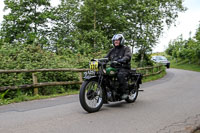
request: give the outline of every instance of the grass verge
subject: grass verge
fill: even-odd
[[[195,71],[200,72],[200,65],[196,64],[189,64],[188,61],[184,61],[186,60],[175,62],[177,61],[172,60],[171,63],[171,68],[181,69]]]
[[[198,128],[193,132],[191,133],[200,133],[200,128]]]
[[[166,75],[166,71],[161,72],[160,74],[147,77],[143,78],[142,82],[144,82],[142,83],[148,82],[159,79],[165,76]]]
[[[54,98],[56,97],[70,95],[78,94],[80,92],[77,90],[68,90],[67,92],[59,94],[54,94],[46,96],[40,95],[33,96],[21,95],[13,99],[2,99],[1,97],[0,101],[0,105],[4,105],[12,103],[17,103],[25,101],[37,100],[42,99]]]

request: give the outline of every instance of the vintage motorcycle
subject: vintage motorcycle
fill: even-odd
[[[103,59],[94,59],[89,63],[90,67],[90,71],[84,73],[84,81],[82,84],[79,95],[79,98],[81,105],[86,111],[90,113],[97,112],[101,108],[104,103],[120,101],[124,99],[121,99],[122,93],[119,89],[119,83],[117,79],[117,70],[115,66],[120,66],[121,64],[116,61],[110,61],[106,58],[101,58]],[[127,79],[129,91],[129,95],[127,99],[124,100],[129,103],[133,103],[137,99],[139,88],[142,83],[142,74],[138,73],[137,74],[135,69],[131,69],[129,72],[128,78]]]

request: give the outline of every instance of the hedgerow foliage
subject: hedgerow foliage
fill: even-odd
[[[4,45],[0,46],[0,69],[7,70],[11,69],[9,70],[18,69],[16,70],[25,69],[42,69],[47,68],[45,69],[60,68],[83,68],[87,63],[88,65],[88,59],[85,58],[79,54],[73,54],[68,52],[68,54],[64,55],[61,56],[47,50],[41,49],[41,47],[36,45],[23,45],[17,44],[13,45],[7,44],[8,45]],[[32,84],[32,73],[11,73],[7,74],[0,74],[0,82],[1,86],[16,86],[26,84]],[[73,81],[78,80],[78,76],[77,73],[67,72],[39,72],[41,73],[36,73],[36,74],[38,78],[38,82],[43,82],[64,81]],[[49,90],[50,91],[54,92],[58,91],[59,92],[62,88],[62,92],[67,90],[68,89],[72,87],[70,86],[62,86],[60,87],[55,87],[51,89],[47,89],[44,91],[39,92],[39,93],[44,94],[50,94]],[[29,93],[33,91],[29,90],[28,90]],[[78,87],[76,85],[74,89]],[[24,92],[28,92],[26,91],[24,90]]]
[[[180,60],[184,60],[188,62],[189,64],[191,63],[200,64],[200,24],[197,30],[196,31],[196,35],[195,33],[194,37],[190,37],[189,39],[184,40],[181,34],[177,39],[176,39],[169,43],[167,50],[166,48],[166,53],[171,56],[173,56],[171,57],[177,61]]]

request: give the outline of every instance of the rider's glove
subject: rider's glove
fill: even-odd
[[[126,63],[126,61],[122,59],[118,59],[117,62],[122,63]]]

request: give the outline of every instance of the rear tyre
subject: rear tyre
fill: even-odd
[[[135,89],[132,90],[129,95],[127,99],[124,100],[128,103],[132,103],[136,101],[138,94],[138,87],[139,89],[138,84],[135,88]]]
[[[81,87],[80,91],[79,96],[80,103],[84,110],[88,112],[89,113],[97,112],[102,107],[103,103],[103,91],[101,86],[98,86],[98,81],[94,79],[89,79],[91,80],[85,81],[84,82]]]
[[[169,69],[170,68],[170,64],[168,64],[165,66]]]

